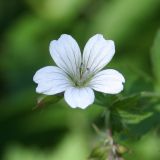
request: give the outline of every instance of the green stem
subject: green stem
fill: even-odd
[[[111,160],[121,160],[121,158],[117,152],[117,145],[114,140],[113,138],[113,134],[112,127],[110,121],[110,112],[107,108],[105,116],[105,124],[107,128],[107,136],[109,140],[111,148],[111,149],[108,159]]]
[[[105,125],[108,131],[109,128],[111,128],[110,119],[110,110],[108,109],[106,109],[105,114]]]

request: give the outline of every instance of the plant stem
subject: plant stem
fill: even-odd
[[[117,152],[117,145],[114,140],[113,137],[112,127],[110,121],[110,111],[108,110],[106,110],[105,125],[106,123],[107,131],[107,136],[109,140],[110,143],[109,143],[111,147],[111,151],[108,157],[109,160],[121,160],[121,158]]]

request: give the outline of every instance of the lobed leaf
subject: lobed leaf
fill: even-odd
[[[150,130],[151,128],[156,127],[159,122],[160,121],[156,118],[155,120],[155,117],[160,114],[156,108],[157,104],[159,104],[160,98],[159,94],[154,93],[150,92],[142,92],[127,97],[121,98],[123,99],[118,100],[110,106],[110,113],[111,111],[110,117],[113,131],[127,133],[127,134],[131,134],[134,136],[133,132],[134,134],[135,132],[135,136],[143,135],[141,134],[144,133]],[[152,125],[148,125],[149,121],[149,119],[154,121],[154,126],[152,122]],[[138,128],[142,129],[141,130],[139,133],[137,130],[137,126],[139,126]],[[146,125],[147,127],[147,128],[145,127]]]

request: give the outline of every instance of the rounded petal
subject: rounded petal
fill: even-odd
[[[38,70],[35,74],[33,78],[33,81],[38,84],[38,85],[36,89],[37,94],[38,93],[42,93],[48,95],[52,95],[65,91],[67,87],[71,86],[71,84],[70,80],[69,80],[67,75],[64,71],[57,67],[53,66],[49,66],[42,68]]]
[[[84,109],[88,106],[90,105],[94,102],[94,98],[95,98],[93,90],[90,88],[89,87],[81,88],[69,87],[71,88],[68,88],[65,92],[64,97],[66,102],[73,108],[75,108],[80,107],[78,108]]]
[[[101,92],[112,94],[116,94],[122,91],[123,89],[123,84],[125,81],[125,80],[122,74],[115,70],[111,69],[106,69],[108,70],[103,70],[96,74],[90,82],[89,86],[95,90]]]
[[[69,35],[64,34],[57,40],[55,40],[51,41],[49,49],[50,49],[50,53],[53,59],[58,66],[67,73],[71,75],[72,76],[77,76],[81,63],[81,53],[78,45],[76,41]]]
[[[85,67],[85,69],[89,69],[90,71],[94,73],[100,71],[103,67],[109,63],[113,56],[115,52],[115,46],[113,41],[112,40],[108,40],[104,39],[102,35],[100,34],[96,34],[96,35],[90,38],[87,43],[84,49],[83,54],[83,63]]]

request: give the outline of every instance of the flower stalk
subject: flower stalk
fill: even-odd
[[[93,149],[89,157],[89,160],[123,160],[125,159],[121,156],[124,154],[128,151],[128,149],[121,145],[117,143],[114,139],[112,128],[110,121],[110,112],[107,108],[106,110],[105,119],[106,132],[103,134],[100,130],[96,125],[93,126],[96,131],[98,134],[99,135],[103,137],[104,135],[104,139],[103,143],[101,143],[96,147]]]

